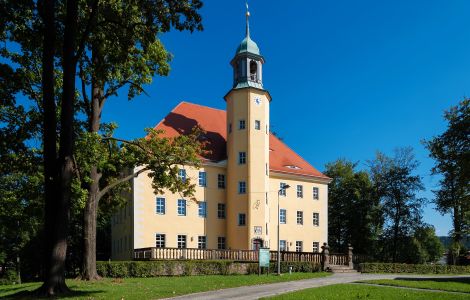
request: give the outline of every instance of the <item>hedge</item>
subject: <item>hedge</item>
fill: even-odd
[[[174,276],[203,275],[221,275],[244,274],[254,274],[258,273],[258,263],[245,263],[229,261],[207,261],[185,260],[178,261],[101,261],[97,262],[97,271],[100,276],[113,278],[136,277]],[[292,272],[317,272],[321,271],[321,265],[311,262],[281,262],[281,272],[285,273],[289,272],[289,267],[292,267]],[[276,263],[270,263],[270,272],[274,272],[278,269]]]
[[[388,263],[360,263],[359,266],[359,271],[365,273],[405,273],[428,274],[470,274],[470,266],[441,265],[421,264],[410,264]]]

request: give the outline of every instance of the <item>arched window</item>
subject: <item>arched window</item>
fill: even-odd
[[[250,80],[253,81],[257,81],[257,62],[255,61],[251,61],[250,64]]]

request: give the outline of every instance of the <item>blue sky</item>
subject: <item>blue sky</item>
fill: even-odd
[[[443,111],[470,93],[470,1],[460,0],[364,1],[283,1],[253,0],[249,3],[251,14],[251,36],[257,43],[266,60],[263,70],[264,87],[269,90],[273,98],[271,105],[271,126],[289,145],[318,169],[323,170],[325,164],[342,157],[359,162],[359,167],[364,169],[366,160],[373,158],[377,149],[390,155],[395,147],[412,146],[420,163],[419,171],[427,190],[422,196],[432,198],[431,190],[437,186],[438,178],[429,175],[433,164],[420,142],[444,131]],[[174,56],[171,74],[165,78],[157,78],[145,89],[149,96],[142,95],[129,102],[123,93],[108,102],[103,114],[104,120],[118,122],[117,137],[132,138],[143,136],[143,128],[155,126],[175,105],[184,100],[225,110],[223,97],[231,87],[232,71],[229,63],[245,33],[245,3],[240,0],[208,0],[201,11],[205,30],[191,34],[173,31],[161,37],[167,48]],[[451,228],[450,216],[441,216],[429,204],[424,211],[425,221],[435,226],[439,235],[446,235]]]

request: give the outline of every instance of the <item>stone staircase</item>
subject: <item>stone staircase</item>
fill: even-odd
[[[358,273],[358,271],[346,265],[330,265],[328,271],[334,273]]]

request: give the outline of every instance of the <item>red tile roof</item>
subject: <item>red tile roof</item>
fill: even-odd
[[[197,124],[206,131],[207,145],[208,154],[204,155],[203,159],[214,161],[220,161],[226,159],[226,111],[186,102],[181,102],[161,121],[155,127],[154,129],[163,130],[166,137],[174,137],[181,134],[188,134]],[[270,146],[270,170],[273,171],[296,175],[302,175],[312,177],[318,177],[327,179],[329,178],[317,170],[271,133],[269,140]],[[287,166],[295,166],[299,168],[290,168]]]

